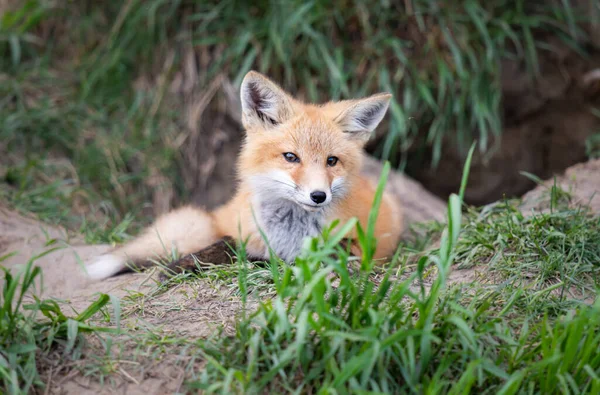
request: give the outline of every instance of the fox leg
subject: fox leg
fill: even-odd
[[[155,223],[143,231],[141,235],[104,255],[97,257],[93,263],[86,267],[88,276],[94,279],[104,279],[126,270],[128,261],[132,262],[134,266],[141,267],[149,265],[147,260],[168,255],[174,248],[183,256],[197,251],[212,244],[220,237],[214,223],[212,215],[200,209],[189,206],[185,206],[170,212],[158,218]]]

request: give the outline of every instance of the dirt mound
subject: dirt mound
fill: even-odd
[[[574,206],[581,205],[589,206],[594,213],[600,213],[600,159],[596,159],[588,162],[576,165],[568,169],[564,174],[546,181],[523,196],[523,201],[520,209],[525,213],[545,211],[550,209],[548,196],[551,192],[552,187],[555,185],[564,191],[568,192],[569,203]]]

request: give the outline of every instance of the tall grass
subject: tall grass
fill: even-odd
[[[522,59],[534,79],[539,73],[539,52],[553,49],[540,38],[549,33],[558,36],[578,51],[582,51],[586,38],[580,24],[588,22],[588,10],[575,8],[571,2],[517,1],[496,0],[485,2],[463,1],[413,0],[400,4],[371,0],[319,2],[315,1],[276,1],[246,2],[237,0],[217,1],[131,1],[120,7],[110,7],[104,12],[115,21],[106,37],[82,66],[86,74],[83,95],[107,94],[106,89],[124,86],[138,70],[139,59],[153,59],[154,49],[176,39],[212,54],[202,75],[206,84],[219,73],[226,72],[237,85],[248,70],[255,68],[281,82],[290,90],[299,91],[312,101],[319,101],[361,95],[381,89],[395,93],[387,136],[379,151],[384,158],[408,152],[416,143],[432,146],[434,164],[439,160],[444,137],[450,136],[465,150],[476,137],[483,152],[491,139],[501,134],[499,68],[501,59],[508,57]],[[423,127],[428,131],[422,141],[419,134]],[[89,4],[90,14],[100,12]]]
[[[29,160],[46,162],[50,152],[68,156],[76,170],[75,185],[85,189],[89,199],[118,221],[128,212],[140,212],[142,202],[150,200],[151,188],[143,181],[158,174],[174,182],[178,194],[186,194],[178,173],[183,165],[178,154],[185,121],[181,109],[171,108],[167,87],[176,70],[197,66],[197,88],[207,87],[220,74],[237,84],[251,67],[260,70],[300,96],[315,101],[352,97],[384,90],[394,93],[387,129],[376,154],[401,167],[409,154],[430,149],[433,163],[437,163],[447,142],[456,142],[464,152],[474,139],[479,140],[479,149],[484,152],[501,132],[499,70],[502,58],[514,58],[523,61],[534,79],[539,71],[539,53],[554,50],[544,41],[548,35],[557,36],[581,53],[587,41],[582,27],[590,14],[568,2],[494,0],[489,2],[421,0],[398,2],[368,0],[346,1],[192,1],[136,0],[106,4],[84,1],[66,4],[29,0],[3,15],[0,21],[0,134],[6,152],[21,152]],[[145,89],[136,88],[136,78],[149,75],[162,82]],[[197,54],[193,64],[183,55],[191,48]]]

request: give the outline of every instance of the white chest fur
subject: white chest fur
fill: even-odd
[[[324,216],[322,211],[316,212],[309,212],[298,205],[287,200],[282,199],[278,199],[273,201],[264,201],[258,203],[260,222],[263,232],[266,234],[269,245],[279,258],[289,263],[293,262],[295,258],[300,252],[305,238],[317,236],[320,233],[324,223]]]

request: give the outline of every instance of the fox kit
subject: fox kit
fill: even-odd
[[[161,217],[137,238],[96,259],[87,269],[89,276],[97,279],[109,277],[125,270],[127,261],[140,265],[175,248],[182,254],[190,254],[208,246],[227,236],[247,240],[247,255],[261,259],[269,259],[269,250],[260,233],[264,231],[269,247],[283,260],[291,264],[300,251],[305,237],[317,236],[323,227],[337,218],[343,223],[354,217],[365,227],[373,203],[376,186],[361,174],[363,147],[387,111],[391,95],[386,93],[374,95],[363,99],[332,102],[320,105],[306,104],[294,99],[274,83],[258,73],[251,71],[245,77],[241,86],[242,121],[247,133],[238,162],[239,183],[237,193],[228,203],[212,212],[188,206],[177,209]],[[377,242],[376,258],[390,257],[394,253],[402,228],[400,208],[394,200],[384,193],[375,227]]]

